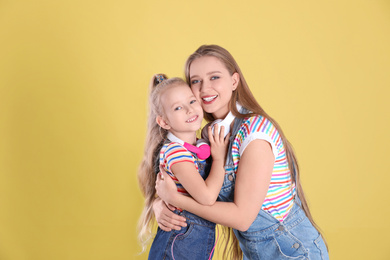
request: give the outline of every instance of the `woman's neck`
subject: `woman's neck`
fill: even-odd
[[[227,116],[230,111],[227,107],[226,109],[225,109],[222,111],[218,111],[214,113],[212,113],[213,117],[216,119],[222,119],[222,120]]]
[[[226,105],[213,113],[212,114],[215,119],[224,119],[230,111],[230,105],[228,105],[230,104]]]

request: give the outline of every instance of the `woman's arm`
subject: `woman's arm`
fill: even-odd
[[[210,221],[234,228],[241,231],[247,230],[253,222],[261,208],[265,197],[267,193],[271,178],[275,159],[269,143],[264,140],[253,140],[247,147],[241,157],[236,177],[234,202],[217,202],[211,206],[205,206],[198,203],[191,198],[177,194],[176,190],[172,189],[172,182],[166,178],[166,173],[162,173],[165,179],[157,178],[156,185],[157,192],[163,200],[183,209],[191,212]]]
[[[159,198],[155,198],[157,199],[153,202],[153,211],[155,215],[155,217],[159,227],[164,231],[170,232],[173,228],[175,230],[179,230],[183,227],[187,226],[186,222],[186,218],[182,216],[180,216],[172,212],[172,211],[176,209],[172,206],[167,204]]]
[[[225,138],[223,134],[223,127],[218,135],[218,128],[215,128],[213,136],[211,128],[210,126],[208,129],[211,148],[211,154],[213,158],[213,161],[209,175],[205,181],[203,179],[194,166],[193,162],[179,162],[171,166],[172,171],[181,184],[194,199],[201,204],[206,205],[211,205],[215,203],[223,183],[224,177],[224,163],[229,139],[229,135]]]

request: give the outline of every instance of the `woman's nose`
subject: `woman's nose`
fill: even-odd
[[[203,81],[202,80],[201,87],[201,91],[199,92],[204,92],[208,90],[210,87],[210,86],[209,82]]]

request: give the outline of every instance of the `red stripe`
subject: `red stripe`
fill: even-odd
[[[186,162],[194,163],[195,162],[189,159],[186,159],[184,160],[177,161],[173,160],[170,166],[172,168],[173,165],[177,163]],[[197,164],[194,164],[196,168],[197,168]]]
[[[249,128],[247,124],[244,125],[244,126],[246,129],[246,133],[249,134]]]
[[[277,144],[280,140],[281,138],[280,133],[275,143]]]
[[[276,162],[280,162],[286,160],[286,158],[284,156],[282,159],[274,161]]]
[[[271,184],[279,184],[288,183],[291,181],[289,180],[285,181],[281,182],[283,181],[271,182],[269,183]]]
[[[289,199],[281,203],[276,205],[272,205],[268,207],[264,207],[263,210],[270,210],[271,208],[273,209],[277,209],[283,205],[289,202],[293,199],[292,195]],[[268,200],[271,202],[272,202],[272,200]]]
[[[185,193],[187,193],[185,189],[183,188],[177,188],[178,192]]]
[[[267,118],[263,117],[261,122],[257,128],[256,132],[257,130],[258,132],[264,123],[266,119]]]

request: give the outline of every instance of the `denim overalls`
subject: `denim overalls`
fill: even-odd
[[[174,212],[179,215],[186,217],[187,221],[187,227],[182,227],[180,231],[174,230],[168,232],[161,230],[159,227],[150,250],[148,259],[153,260],[167,259],[186,260],[184,259],[195,260],[211,259],[210,255],[213,251],[215,238],[215,223],[206,220],[186,211],[175,210]],[[197,160],[196,154],[192,153],[197,162],[199,172],[204,179],[207,177],[210,170],[210,165],[204,161]]]
[[[282,223],[269,213],[261,209],[254,221],[247,231],[243,232],[233,229],[244,255],[243,259],[273,259],[322,259],[329,259],[327,249],[321,236],[311,223],[300,206],[300,200],[296,194],[294,204],[286,219]],[[233,128],[233,132],[230,138],[229,148],[225,168],[225,179],[218,200],[230,202],[234,200],[234,188],[236,176],[233,169],[232,145],[235,137],[244,119],[235,118]]]

